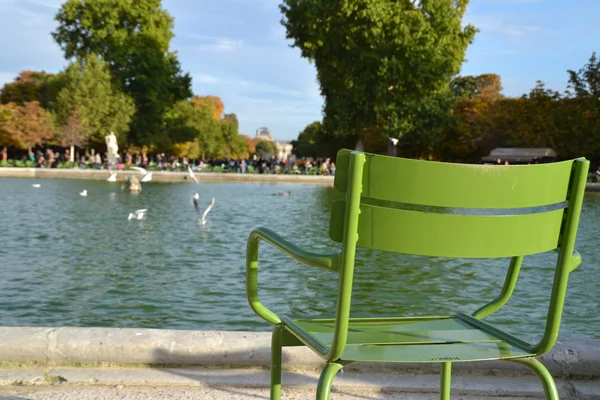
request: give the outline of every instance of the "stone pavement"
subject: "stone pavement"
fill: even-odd
[[[30,400],[47,399],[51,400],[134,399],[198,399],[217,400],[268,399],[269,372],[263,369],[182,367],[174,368],[136,368],[114,367],[78,368],[74,367],[54,367],[50,368],[0,369],[0,400]],[[343,372],[335,378],[333,400],[414,400],[439,399],[438,388],[439,378],[437,374],[412,374]],[[539,381],[531,373],[519,376],[459,375],[453,377],[452,400],[543,399],[544,395]],[[283,399],[305,400],[314,399],[318,376],[318,371],[286,371],[283,376],[284,394]],[[596,380],[586,381],[567,381],[558,379],[557,383],[562,400],[600,400],[600,382]]]
[[[269,390],[262,388],[240,388],[234,387],[212,388],[182,388],[146,387],[142,388],[97,386],[88,387],[66,386],[46,387],[18,387],[0,388],[0,400],[144,400],[148,399],[175,400],[183,399],[188,400],[250,400],[269,399]],[[440,396],[429,394],[374,393],[358,393],[350,394],[335,392],[331,395],[333,400],[438,400]],[[283,400],[314,400],[314,391],[303,389],[296,390],[284,390],[282,396]],[[466,396],[453,396],[452,400],[470,400],[481,399],[481,397]],[[485,400],[508,400],[505,396],[484,397]],[[532,400],[532,397],[510,397],[511,400]]]

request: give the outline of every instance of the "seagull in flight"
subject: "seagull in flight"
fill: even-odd
[[[215,198],[212,198],[208,206],[204,212],[200,221],[200,225],[205,225],[207,221],[206,217],[214,205],[215,201]],[[193,195],[192,200],[195,209],[198,214],[200,214],[200,209],[198,203],[199,196],[197,192],[196,194]]]
[[[204,212],[200,221],[200,225],[205,225],[207,221],[206,218],[207,215],[210,211],[214,205],[215,201],[215,198],[213,197],[210,202],[208,206]]]
[[[110,175],[108,179],[107,177],[107,181],[112,182],[116,182],[117,180],[117,174],[116,172],[108,171]]]
[[[389,140],[394,144],[392,145],[396,146],[399,140],[400,139],[395,138],[391,138]]]
[[[188,169],[189,175],[196,183],[200,183],[199,182],[194,173],[191,167],[188,164]]]
[[[140,210],[136,210],[134,213],[130,213],[128,217],[128,220],[137,219],[135,220],[140,220],[144,218],[145,218],[147,210],[148,209],[138,209]]]
[[[86,197],[87,195],[88,194],[86,189],[83,190],[83,191],[79,193],[80,195],[81,196]]]
[[[142,182],[148,182],[152,180],[152,172],[147,172],[146,169],[140,167],[135,166],[129,168],[139,171],[142,175],[141,183]]]

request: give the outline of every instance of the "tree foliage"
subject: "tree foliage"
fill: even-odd
[[[193,158],[192,153],[203,158],[234,158],[241,157],[247,154],[247,149],[244,139],[238,134],[238,123],[236,114],[226,114],[219,120],[216,116],[221,116],[224,108],[222,101],[218,97],[212,96],[195,97],[190,100],[182,100],[174,105],[166,114],[165,121],[166,136],[171,141],[170,146],[179,154],[186,155]]]
[[[63,84],[63,74],[50,74],[43,71],[39,72],[35,71],[21,71],[18,77],[12,82],[6,83],[0,91],[0,103],[4,104],[12,102],[21,105],[27,102],[37,101],[45,109],[51,109]]]
[[[222,115],[224,111],[224,104],[220,98],[212,95],[206,96],[194,96],[191,101],[195,107],[203,107],[211,109],[215,120],[220,120]]]
[[[269,140],[259,139],[255,141],[255,150],[254,154],[260,158],[266,158],[275,155],[277,155],[278,151],[275,143]]]
[[[457,76],[451,82],[449,87],[454,107],[439,136],[435,132],[439,124],[435,121],[421,133],[409,133],[400,138],[400,155],[454,162],[477,162],[492,149],[499,147],[552,147],[561,159],[584,156],[596,163],[600,163],[600,77],[600,64],[594,52],[587,64],[578,71],[569,71],[569,89],[563,94],[548,88],[540,81],[526,94],[517,98],[509,98],[502,95],[502,86],[500,76],[493,74],[484,74],[477,76]],[[296,155],[303,157],[329,156],[342,147],[353,148],[359,138],[366,152],[386,153],[387,142],[376,127],[367,130],[347,143],[336,143],[329,138],[323,125],[316,122],[307,126],[295,142],[294,151]],[[323,152],[326,143],[333,143],[332,151]],[[446,118],[442,113],[434,118]],[[424,111],[423,116],[434,115]],[[422,124],[426,125],[428,119],[424,118]]]
[[[62,124],[56,128],[56,132],[53,139],[54,143],[64,147],[74,146],[82,148],[89,144],[89,136],[88,129],[80,107],[76,105],[71,111]]]
[[[191,97],[191,79],[189,75],[182,72],[175,53],[168,50],[173,36],[173,18],[161,6],[161,0],[67,0],[61,7],[56,16],[58,27],[52,35],[63,50],[66,58],[77,57],[81,58],[94,54],[101,56],[108,64],[115,81],[128,94],[134,99],[136,110],[128,137],[130,143],[141,145],[150,144],[164,144],[163,118],[166,112],[178,101]]]
[[[107,63],[98,56],[92,54],[71,64],[66,70],[64,88],[60,91],[56,104],[56,113],[58,125],[67,126],[69,118],[73,116],[77,109],[78,117],[82,123],[88,136],[89,143],[97,146],[105,143],[104,137],[113,131],[120,142],[124,141],[129,128],[129,123],[135,111],[133,100],[128,96],[116,89],[111,82],[111,77]]]
[[[11,146],[22,149],[28,149],[42,144],[50,139],[54,133],[54,128],[51,115],[41,107],[37,100],[19,105],[12,103],[0,106],[0,142],[4,145]]]
[[[334,2],[319,0],[284,0],[281,9],[288,38],[293,40],[293,46],[299,48],[303,57],[315,62],[322,94],[325,100],[324,111],[324,124],[328,132],[344,135],[362,134],[365,130],[376,129],[385,137],[397,137],[424,129],[438,121],[437,114],[448,114],[451,103],[444,100],[448,95],[448,86],[452,76],[458,73],[468,44],[472,41],[476,31],[470,24],[462,28],[462,18],[469,0],[390,1],[386,0],[342,0]]]
[[[334,159],[338,150],[344,148],[353,147],[354,138],[347,136],[337,136],[330,132],[326,131],[324,125],[319,121],[315,121],[307,126],[299,135],[297,140],[293,142],[293,154],[299,157],[329,157]],[[374,151],[374,148],[365,148],[366,151]]]

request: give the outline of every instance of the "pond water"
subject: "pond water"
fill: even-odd
[[[272,327],[252,313],[245,299],[245,250],[248,234],[254,227],[265,226],[312,250],[326,252],[338,248],[327,236],[328,212],[337,195],[334,188],[296,185],[246,184],[146,184],[141,194],[122,192],[120,184],[101,181],[0,179],[0,218],[2,229],[0,245],[0,324],[6,326],[84,326],[267,331]],[[497,295],[503,281],[509,260],[457,260],[428,258],[359,250],[352,315],[358,317],[372,315],[383,316],[451,313],[457,311],[471,312]],[[262,244],[259,277],[262,301],[279,315],[322,317],[333,316],[336,284],[335,274],[301,265]],[[600,253],[598,249],[600,210],[600,194],[588,193],[585,199],[577,246],[585,261],[571,276],[561,332],[562,337],[600,337]],[[552,253],[526,257],[520,279],[511,302],[489,319],[516,333],[538,335],[542,329],[556,254]],[[190,200],[195,191],[199,193],[201,207],[205,207],[213,196],[216,200],[205,227],[201,227]],[[145,220],[127,220],[128,214],[142,208],[149,209]],[[289,197],[272,196],[285,191],[293,192]],[[88,192],[87,198],[77,194],[85,188]]]

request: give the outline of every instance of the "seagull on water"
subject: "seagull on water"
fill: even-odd
[[[134,219],[139,220],[143,219],[146,215],[147,209],[138,209],[140,210],[136,210],[134,213],[130,213],[128,217],[128,220],[130,220]]]
[[[42,186],[39,184],[32,184],[32,187],[36,188],[40,188]]]
[[[212,198],[208,206],[204,212],[200,221],[200,225],[205,225],[207,221],[206,218],[207,215],[210,211],[214,205],[215,201],[215,198]],[[197,192],[196,194],[193,195],[192,200],[195,209],[198,214],[200,213],[200,209],[198,203],[199,196]]]
[[[108,171],[110,176],[107,179],[107,181],[112,182],[116,182],[117,180],[117,174],[116,172]]]
[[[189,175],[196,183],[200,183],[199,182],[194,173],[191,167],[188,164],[188,169]]]
[[[86,189],[83,190],[83,191],[79,193],[80,195],[81,196],[86,197],[87,195],[88,194]]]
[[[135,166],[129,168],[139,171],[142,175],[141,183],[142,182],[148,182],[152,180],[152,172],[147,172],[146,169],[140,167]]]

